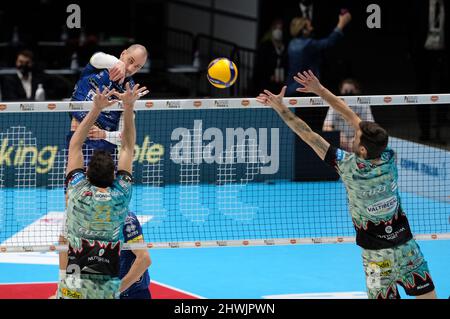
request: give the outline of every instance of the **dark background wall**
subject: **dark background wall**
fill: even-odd
[[[18,26],[21,39],[27,47],[35,47],[38,41],[58,41],[67,17],[66,8],[69,3],[75,2],[81,6],[83,28],[88,38],[93,35],[98,38],[125,37],[149,46],[152,60],[156,62],[155,67],[165,67],[164,60],[167,56],[165,28],[173,26],[192,32],[210,33],[214,37],[233,42],[242,47],[254,49],[274,18],[282,18],[285,23],[285,34],[288,35],[288,26],[291,19],[300,13],[298,0],[279,1],[267,0],[236,1],[218,0],[132,0],[124,2],[81,0],[73,1],[36,0],[32,1],[0,1],[0,42],[6,43],[11,40],[13,28]],[[352,21],[345,31],[345,38],[341,43],[326,54],[323,67],[323,82],[335,89],[338,81],[344,77],[351,76],[361,80],[366,94],[425,93],[425,88],[419,83],[420,69],[425,69],[431,61],[418,55],[426,36],[427,1],[423,0],[370,0],[312,0],[314,7],[313,23],[315,27],[315,37],[324,37],[335,27],[340,9],[345,8],[351,12],[353,17]],[[367,14],[366,9],[371,2],[381,6],[382,25],[381,29],[369,29],[366,25]],[[3,46],[1,49],[0,66],[12,66],[17,48]],[[67,54],[42,63],[69,66],[71,56]],[[442,83],[441,87],[436,87],[433,91],[447,92],[448,83]],[[84,50],[86,57],[81,57],[83,64],[91,53],[90,49]],[[45,60],[45,52],[37,52],[37,59]],[[71,37],[77,37],[81,31],[69,31]],[[448,36],[450,32],[448,25],[450,14],[446,14]],[[448,67],[441,72],[449,74]],[[446,1],[448,13],[450,5]]]

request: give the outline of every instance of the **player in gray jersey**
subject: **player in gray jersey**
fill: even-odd
[[[368,297],[380,299],[391,298],[399,298],[397,284],[402,285],[407,294],[421,298],[436,298],[434,286],[427,264],[417,243],[413,238],[407,218],[402,207],[397,185],[398,181],[395,152],[388,147],[388,133],[375,122],[362,121],[346,103],[322,86],[313,73],[310,71],[301,73],[293,79],[304,86],[296,90],[300,92],[317,94],[339,113],[356,131],[352,153],[332,146],[318,134],[314,132],[305,122],[293,114],[283,102],[286,86],[278,96],[266,90],[256,98],[260,103],[271,106],[294,132],[312,148],[320,158],[337,169],[346,188],[351,216],[356,232],[356,244],[363,248],[362,254],[367,286]]]
[[[67,197],[67,218],[66,223],[69,246],[66,275],[58,284],[58,294],[60,298],[69,299],[111,299],[119,297],[119,259],[121,246],[123,239],[122,230],[127,214],[132,192],[132,166],[136,137],[136,133],[133,110],[135,101],[146,88],[135,85],[132,90],[127,83],[125,93],[119,93],[105,89],[101,94],[97,88],[92,108],[77,128],[70,142],[68,160],[66,171]],[[85,171],[83,161],[82,147],[90,129],[103,109],[117,102],[117,100],[111,100],[112,95],[122,99],[124,123],[117,173],[111,155],[103,151],[95,151]]]

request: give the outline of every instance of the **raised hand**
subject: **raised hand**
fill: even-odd
[[[116,97],[117,95],[121,101],[122,100],[124,108],[126,108],[133,107],[136,100],[145,95],[149,93],[149,92],[145,86],[140,88],[139,89],[140,84],[136,84],[131,90],[129,83],[127,82],[125,86],[127,90],[123,93],[116,93]]]
[[[347,11],[345,11],[339,15],[339,18],[337,27],[342,30],[343,30],[346,25],[350,22],[352,18],[351,14]]]
[[[103,92],[100,92],[98,88],[96,90],[96,94],[93,99],[93,106],[101,110],[114,104],[118,101],[114,99],[112,100],[108,100],[111,96],[116,94],[116,92],[113,88],[110,92],[108,88],[104,88]]]
[[[297,88],[296,91],[306,93],[313,93],[319,95],[319,92],[324,88],[321,84],[318,79],[310,69],[308,72],[304,71],[303,74],[299,72],[294,78],[295,81],[303,85],[303,87]]]
[[[89,139],[93,140],[97,140],[104,139],[106,138],[106,134],[105,130],[103,130],[99,128],[96,126],[92,126],[89,131],[88,136]]]
[[[270,106],[276,110],[280,110],[284,107],[283,103],[283,99],[286,91],[287,86],[284,86],[278,95],[276,95],[265,89],[263,94],[262,92],[256,99],[259,103]]]
[[[123,83],[126,75],[126,68],[125,63],[119,60],[114,66],[114,67],[109,70],[109,76],[111,80],[111,81],[118,82],[121,84]]]

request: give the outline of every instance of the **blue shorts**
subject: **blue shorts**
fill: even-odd
[[[120,299],[152,299],[151,296],[150,290],[148,289],[145,289],[141,290],[133,291],[130,293],[123,293],[120,295]]]

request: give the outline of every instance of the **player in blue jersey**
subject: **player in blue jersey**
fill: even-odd
[[[83,70],[72,95],[72,101],[91,101],[97,87],[101,91],[106,88],[110,90],[114,89],[120,93],[124,92],[126,82],[133,88],[134,84],[132,76],[141,69],[146,62],[148,55],[146,48],[138,44],[134,44],[122,52],[119,59],[111,55],[99,52],[92,56],[89,63]],[[120,143],[120,125],[121,111],[104,111],[99,117],[89,132],[89,139],[85,142],[86,146],[92,149],[101,149],[114,152],[116,145]],[[82,111],[70,112],[71,120],[71,132],[66,139],[69,141],[78,124],[85,117],[87,113]],[[142,93],[147,95],[148,91]]]
[[[120,290],[121,292],[120,299],[151,299],[151,295],[149,289],[150,279],[148,271],[148,267],[151,265],[151,261],[149,253],[147,249],[133,249],[131,250],[122,250],[120,257],[120,272],[119,277],[121,280]],[[128,244],[132,244],[136,243],[141,244],[145,243],[140,223],[135,213],[129,212],[124,225],[123,230],[124,242]]]
[[[119,259],[122,240],[121,232],[127,215],[132,189],[132,179],[131,175],[136,137],[136,133],[133,109],[135,102],[146,88],[139,88],[138,83],[132,90],[127,82],[125,93],[119,93],[105,88],[101,94],[97,88],[92,108],[82,121],[76,130],[70,142],[68,160],[66,171],[67,197],[67,238],[69,243],[68,260],[66,275],[59,283],[58,290],[60,298],[75,299],[105,298],[110,299],[118,297],[120,284],[119,273]],[[122,132],[122,141],[116,174],[114,162],[110,154],[104,151],[95,151],[91,158],[85,172],[83,158],[82,147],[90,128],[97,119],[103,109],[117,102],[109,99],[114,95],[122,99],[124,111],[124,128]]]
[[[399,298],[397,284],[401,285],[407,294],[419,298],[437,298],[427,263],[417,243],[413,238],[407,217],[402,207],[398,189],[398,177],[395,152],[388,147],[388,133],[376,123],[362,121],[345,102],[323,87],[310,70],[293,78],[304,87],[296,89],[300,92],[313,93],[319,96],[338,112],[356,131],[352,153],[348,152],[332,146],[292,112],[282,101],[287,87],[282,88],[280,95],[276,95],[266,90],[258,96],[257,100],[264,105],[270,105],[294,132],[313,149],[320,158],[337,169],[346,188],[351,216],[356,232],[356,242],[362,249],[363,264],[365,272],[368,297],[376,299]]]

